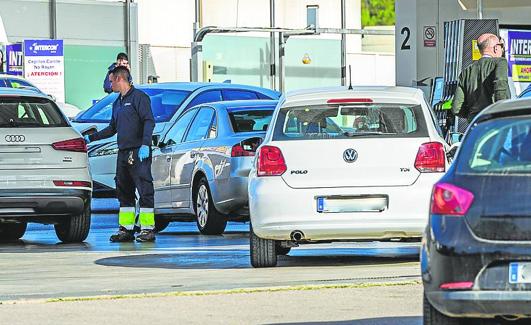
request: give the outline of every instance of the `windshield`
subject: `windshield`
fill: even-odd
[[[170,120],[177,110],[190,94],[189,91],[158,89],[148,88],[150,89],[140,89],[150,97],[153,114],[156,122],[165,122]],[[75,119],[75,122],[87,122],[106,123],[110,122],[112,111],[112,106],[114,102],[118,97],[118,93],[111,93],[88,109]]]
[[[55,104],[48,99],[42,98],[17,97],[0,98],[0,127],[67,127],[68,124]]]
[[[457,173],[466,174],[512,174],[519,173],[531,174],[531,116],[498,119],[481,123],[470,131],[461,148],[458,156],[457,169]]]
[[[280,109],[274,135],[274,140],[317,139],[346,138],[366,136],[414,137],[427,136],[427,131],[420,105],[398,104],[363,104],[345,106],[323,105],[290,107]]]
[[[274,107],[272,107],[268,110],[263,109],[259,110],[248,109],[250,110],[241,110],[229,112],[229,115],[231,122],[232,127],[235,133],[245,132],[260,131],[266,131],[270,123],[272,116]]]

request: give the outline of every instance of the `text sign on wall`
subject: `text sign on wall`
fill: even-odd
[[[509,67],[509,75],[514,81],[523,82],[531,82],[531,31],[516,31],[508,30],[507,51],[507,56]]]
[[[22,43],[12,44],[6,45],[6,74],[13,75],[17,75],[22,76],[23,72],[23,56]]]
[[[65,102],[64,69],[63,40],[24,40],[24,72],[25,78],[33,83],[45,93],[55,96],[58,102]]]

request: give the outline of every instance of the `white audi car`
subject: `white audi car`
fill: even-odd
[[[0,93],[0,241],[18,240],[24,235],[28,222],[53,224],[58,238],[64,242],[83,242],[89,233],[91,217],[90,206],[92,190],[92,183],[89,171],[86,143],[81,136],[70,124],[67,119],[54,102],[45,95],[28,90],[1,88]]]
[[[264,141],[260,148],[250,175],[248,188],[251,225],[250,255],[253,267],[269,267],[277,265],[277,255],[287,254],[291,248],[300,244],[338,241],[413,239],[420,238],[426,225],[432,185],[446,172],[448,163],[446,152],[448,148],[437,127],[432,112],[420,90],[400,87],[359,87],[352,90],[341,88],[310,90],[289,93],[279,101]]]

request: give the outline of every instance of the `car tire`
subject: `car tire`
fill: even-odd
[[[277,245],[274,240],[266,239],[261,238],[256,235],[251,226],[250,233],[250,255],[251,265],[256,268],[271,267],[275,267],[277,264]]]
[[[214,205],[208,184],[208,182],[203,176],[196,185],[194,192],[194,209],[196,216],[196,225],[201,234],[208,235],[219,235],[223,233],[227,225],[227,221],[225,217],[217,211]]]
[[[166,229],[168,226],[170,222],[170,220],[164,218],[159,216],[155,216],[155,230],[157,233],[162,231]]]
[[[441,313],[432,306],[429,302],[425,295],[423,295],[423,325],[460,325],[460,318],[452,318],[445,315]]]
[[[276,241],[276,254],[279,255],[286,255],[291,251],[291,247],[282,247],[280,243],[280,241]]]
[[[0,223],[0,241],[4,242],[15,241],[21,238],[25,234],[27,227],[27,222],[23,222],[21,223]]]
[[[71,217],[55,225],[54,226],[56,234],[60,241],[64,243],[78,243],[82,242],[87,238],[90,228],[91,223],[91,219],[90,200],[85,205],[82,213],[78,215],[71,216]]]

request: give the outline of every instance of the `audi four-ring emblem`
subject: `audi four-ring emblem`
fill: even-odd
[[[25,136],[23,135],[6,135],[5,137],[5,141],[8,142],[24,142],[25,140]]]

